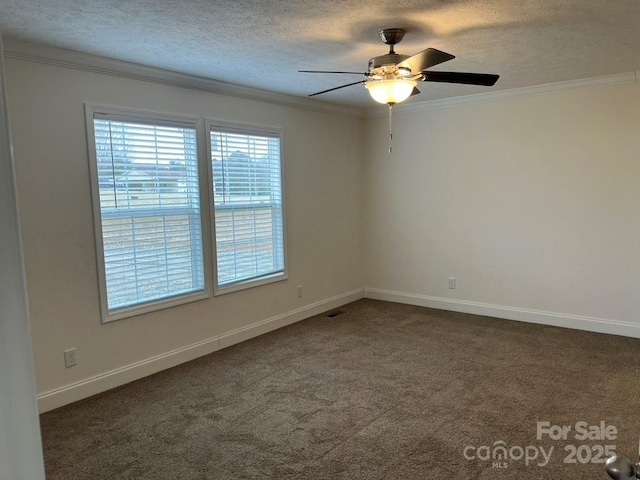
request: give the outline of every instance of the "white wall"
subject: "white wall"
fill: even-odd
[[[7,61],[10,111],[12,115],[19,195],[38,391],[46,400],[40,408],[47,409],[224,346],[281,325],[361,297],[362,285],[360,251],[362,120],[356,117],[316,112],[33,62],[14,59]],[[142,110],[218,118],[226,120],[281,127],[284,132],[284,162],[289,280],[102,325],[100,319],[83,102]],[[63,350],[76,346],[79,366],[64,369]],[[279,321],[228,337],[220,336],[274,317]],[[304,285],[304,298],[296,299],[296,285]],[[188,352],[174,352],[189,346],[197,345]],[[133,371],[121,369],[134,364]]]
[[[403,113],[400,105],[394,111],[394,155],[386,154],[387,119],[381,116],[367,120],[364,195],[365,280],[368,296],[451,309],[622,334],[640,336],[640,257],[638,250],[640,231],[640,87],[636,84],[499,101],[474,106]],[[457,277],[457,290],[448,290],[447,277]]]
[[[362,285],[367,296],[523,320],[640,336],[640,297],[634,294],[640,279],[640,260],[636,246],[640,231],[640,188],[640,136],[640,89],[637,84],[490,102],[482,105],[421,111],[396,107],[394,155],[387,155],[387,118],[375,116],[364,123],[356,117],[306,110],[11,58],[7,64],[18,183],[37,383],[43,411],[184,361],[362,296]],[[83,102],[283,127],[289,280],[107,324],[100,324]],[[62,351],[76,346],[80,365],[65,370]],[[449,291],[446,278],[457,277],[458,289]],[[296,299],[296,285],[304,285],[305,297]]]
[[[44,479],[44,469],[35,394],[26,294],[18,213],[16,201],[14,173],[9,126],[7,115],[4,70],[2,55],[2,43],[0,38],[0,226],[0,341],[0,479]]]

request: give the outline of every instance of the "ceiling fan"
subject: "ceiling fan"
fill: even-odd
[[[354,85],[364,84],[374,100],[380,103],[392,105],[403,101],[412,96],[420,93],[417,87],[417,82],[438,82],[490,86],[494,86],[500,75],[474,73],[431,71],[426,69],[456,58],[452,55],[433,48],[428,48],[412,56],[395,53],[394,47],[403,39],[406,32],[403,28],[387,28],[379,32],[380,39],[389,46],[389,53],[369,59],[368,72],[300,70],[301,73],[325,73],[363,75],[366,79],[314,93],[309,95],[311,97]]]

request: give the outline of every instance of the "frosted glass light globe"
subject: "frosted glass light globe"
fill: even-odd
[[[371,96],[376,102],[384,104],[392,104],[399,103],[407,99],[411,94],[417,83],[412,80],[393,79],[389,80],[373,80],[366,83],[365,86],[368,90]]]

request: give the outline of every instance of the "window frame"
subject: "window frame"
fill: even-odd
[[[209,136],[203,135],[203,122],[201,117],[196,117],[103,106],[85,103],[85,118],[89,165],[91,195],[93,215],[95,248],[101,315],[101,323],[106,323],[205,299],[212,297],[211,280],[212,276],[211,233],[209,226],[210,213],[213,197],[209,192],[208,177],[208,161],[205,153],[204,138]],[[108,116],[109,120],[138,121],[146,124],[175,127],[182,125],[195,129],[200,209],[200,224],[202,240],[203,287],[201,291],[172,296],[131,306],[109,310],[107,292],[105,257],[103,233],[103,217],[100,201],[99,178],[94,125],[95,114]]]
[[[213,295],[218,296],[274,283],[288,280],[288,267],[286,213],[284,146],[283,132],[281,128],[270,126],[229,121],[212,118],[205,118],[204,124],[205,130],[206,155],[210,202],[210,235],[212,251]],[[219,285],[218,278],[217,243],[216,239],[215,202],[213,191],[215,179],[214,180],[211,144],[211,130],[217,128],[231,132],[248,135],[277,137],[279,141],[281,205],[282,223],[282,235],[283,269],[281,273],[274,273],[255,278],[233,282],[227,285]]]

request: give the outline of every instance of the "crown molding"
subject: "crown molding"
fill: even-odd
[[[407,114],[432,110],[470,106],[499,101],[515,99],[596,88],[634,84],[639,82],[640,71],[629,72],[604,76],[546,84],[520,88],[441,99],[403,105],[394,110],[394,115]],[[366,110],[366,118],[387,116],[387,109],[371,108]]]
[[[120,77],[172,86],[198,90],[227,96],[264,102],[273,104],[325,113],[334,113],[362,118],[366,112],[362,108],[337,105],[317,100],[293,96],[250,87],[242,86],[208,78],[138,64],[45,45],[26,42],[10,38],[3,38],[5,58],[34,62]]]

